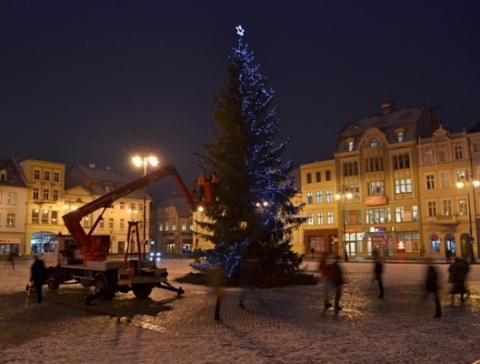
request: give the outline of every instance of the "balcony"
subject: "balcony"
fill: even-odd
[[[429,221],[440,225],[450,225],[455,224],[455,225],[459,223],[458,218],[457,220],[457,215],[450,214],[448,215],[437,215],[434,217],[429,217]]]

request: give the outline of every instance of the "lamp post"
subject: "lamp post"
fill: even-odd
[[[132,158],[133,164],[138,167],[143,167],[143,176],[147,175],[147,168],[149,164],[154,167],[158,165],[159,162],[157,157],[152,155],[142,156],[137,155]],[[146,186],[143,190],[144,193],[143,198],[144,199],[143,206],[143,259],[146,260],[146,254],[145,247],[147,243],[146,236]]]
[[[349,192],[341,194],[337,194],[335,195],[335,199],[341,203],[342,226],[342,241],[344,249],[344,258],[345,262],[349,262],[349,259],[347,251],[346,228],[347,220],[345,214],[345,204],[346,200],[350,200],[353,196],[353,194]]]
[[[468,246],[470,258],[470,263],[477,263],[474,256],[473,241],[474,241],[472,225],[472,206],[470,197],[470,193],[473,192],[474,188],[480,186],[480,181],[473,178],[473,173],[470,173],[470,180],[465,173],[461,176],[461,180],[456,183],[457,188],[461,189],[461,188],[465,187],[467,191],[467,206],[468,210],[467,210],[469,221],[469,239]],[[475,220],[476,222],[476,215],[475,200],[473,196],[474,208]]]

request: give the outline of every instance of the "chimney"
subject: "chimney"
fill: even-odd
[[[383,115],[387,115],[393,112],[395,108],[395,105],[393,101],[386,101],[381,104],[382,113]]]
[[[88,168],[92,169],[96,169],[96,165],[93,163],[89,163]]]

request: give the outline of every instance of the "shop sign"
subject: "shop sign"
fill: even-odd
[[[368,206],[383,205],[387,204],[387,196],[369,196],[365,198],[364,203],[364,204]]]

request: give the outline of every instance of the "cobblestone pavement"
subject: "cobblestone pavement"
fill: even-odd
[[[147,363],[384,363],[472,363],[480,359],[480,266],[472,266],[469,283],[472,294],[466,304],[450,303],[446,282],[447,265],[438,265],[443,284],[442,297],[442,319],[434,319],[433,296],[423,300],[423,278],[426,267],[419,264],[386,264],[385,281],[385,300],[378,300],[376,286],[371,281],[371,263],[342,263],[347,281],[342,299],[343,310],[336,316],[330,311],[324,315],[320,298],[322,286],[300,286],[261,290],[267,305],[263,306],[255,296],[248,296],[245,310],[238,308],[239,288],[228,289],[222,307],[222,323],[213,320],[214,300],[207,287],[182,284],[186,294],[179,300],[174,292],[156,289],[148,300],[136,300],[132,294],[120,294],[111,302],[97,302],[91,307],[84,306],[83,298],[88,290],[78,285],[62,286],[56,291],[45,290],[45,304],[39,307],[32,303],[25,309],[25,287],[28,277],[29,261],[18,261],[15,272],[1,265],[0,303],[0,363],[27,363],[33,360],[37,363],[120,363],[124,362]],[[188,260],[172,259],[161,261],[173,279],[189,271]],[[306,263],[304,268],[314,270],[317,263]]]

